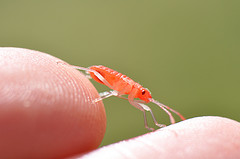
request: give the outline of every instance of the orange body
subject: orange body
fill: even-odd
[[[136,98],[138,98],[146,102],[149,102],[149,99],[152,98],[150,93],[147,89],[142,87],[141,85],[134,81],[130,78],[116,71],[104,66],[100,65],[98,66],[94,66],[88,67],[91,69],[96,71],[103,76],[106,81],[110,84],[112,88],[110,88],[117,91],[121,94],[130,94],[133,90],[137,90],[136,94],[133,96]],[[96,81],[102,84],[104,84],[101,80],[100,81],[96,75],[92,72],[89,72],[92,78]]]
[[[175,120],[171,113],[172,112],[167,111],[169,110],[176,114],[183,120],[185,120],[185,119],[180,113],[169,107],[153,99],[150,93],[147,89],[142,87],[141,85],[134,81],[130,78],[116,71],[104,66],[98,65],[100,66],[92,66],[88,68],[77,66],[72,66],[73,68],[84,71],[88,72],[94,80],[98,82],[107,86],[114,91],[108,91],[104,92],[101,94],[99,94],[100,98],[97,98],[93,100],[94,103],[111,96],[116,96],[128,100],[130,104],[131,104],[135,107],[140,110],[144,113],[144,121],[145,127],[149,130],[153,131],[154,129],[148,126],[147,120],[146,111],[150,112],[154,122],[156,126],[161,127],[159,128],[166,126],[163,124],[159,124],[156,119],[150,107],[144,104],[150,102],[155,104],[165,111],[168,115],[172,124],[174,124]],[[128,95],[128,98],[122,97],[122,95]],[[135,98],[138,98],[142,100],[135,100]]]

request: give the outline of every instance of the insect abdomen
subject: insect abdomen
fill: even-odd
[[[132,80],[128,77],[127,76],[120,73],[107,67],[100,65],[98,66],[92,66],[89,68],[96,71],[104,77],[113,88],[111,89],[113,89],[120,92],[124,89],[124,94],[130,92],[130,90],[129,90],[132,86],[131,87]],[[90,72],[91,77],[98,82],[102,84],[105,84],[95,76],[94,73],[92,73]]]

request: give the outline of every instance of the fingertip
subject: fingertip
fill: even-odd
[[[236,121],[225,118],[219,117],[199,117],[188,120],[183,121],[147,134],[125,141],[117,143],[101,148],[90,153],[80,157],[81,158],[111,158],[119,159],[126,158],[160,158],[164,159],[173,158],[183,159],[202,158],[211,158],[215,159],[222,158],[240,158],[239,151],[240,145],[239,141],[240,137],[240,123]]]
[[[1,76],[0,83],[0,136],[0,158],[15,158],[21,156],[21,158],[54,158],[67,156],[92,150],[98,147],[104,135],[106,126],[106,119],[105,110],[102,102],[93,103],[92,100],[98,97],[98,93],[94,87],[88,79],[78,71],[70,67],[57,64],[58,59],[50,55],[36,51],[26,49],[14,48],[0,48],[0,72]]]

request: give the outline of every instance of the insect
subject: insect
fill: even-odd
[[[95,103],[103,99],[107,98],[111,96],[116,96],[129,101],[129,103],[135,107],[143,112],[144,116],[144,121],[145,127],[149,130],[153,131],[154,129],[149,127],[147,122],[146,111],[149,111],[151,115],[156,126],[160,127],[165,127],[166,125],[158,123],[151,109],[145,104],[151,102],[157,105],[167,113],[169,117],[172,124],[174,124],[175,120],[171,113],[172,112],[167,111],[169,110],[176,114],[183,120],[185,120],[185,119],[180,113],[165,105],[157,101],[152,98],[151,94],[147,88],[143,88],[140,84],[134,81],[130,78],[125,75],[122,74],[105,66],[100,65],[98,66],[92,66],[88,68],[81,67],[77,66],[71,66],[74,68],[80,70],[86,71],[87,74],[91,74],[88,77],[93,79],[99,83],[103,84],[107,86],[111,89],[113,90],[105,92],[99,94],[100,98],[99,99],[95,99]],[[124,95],[128,95],[128,98],[122,96]],[[139,100],[135,99],[139,97]]]

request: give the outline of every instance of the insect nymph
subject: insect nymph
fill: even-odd
[[[149,130],[153,130],[155,129],[149,127],[147,121],[146,115],[146,111],[150,112],[154,122],[158,127],[162,127],[166,126],[164,124],[160,124],[157,122],[155,117],[151,109],[145,104],[151,102],[157,105],[161,108],[169,115],[171,123],[174,124],[175,120],[171,113],[167,110],[169,110],[173,112],[179,116],[182,120],[186,120],[185,119],[180,113],[165,105],[153,99],[148,89],[144,88],[138,83],[134,81],[130,78],[116,71],[104,66],[100,65],[98,66],[92,66],[88,68],[81,67],[77,66],[72,66],[73,68],[85,71],[96,81],[107,86],[111,89],[113,90],[105,92],[99,94],[100,98],[95,100],[95,102],[111,96],[115,96],[128,100],[131,105],[132,105],[143,112],[144,116],[144,121],[145,127]],[[123,97],[122,95],[128,95],[128,98]],[[135,99],[137,98],[141,99],[139,100]]]

